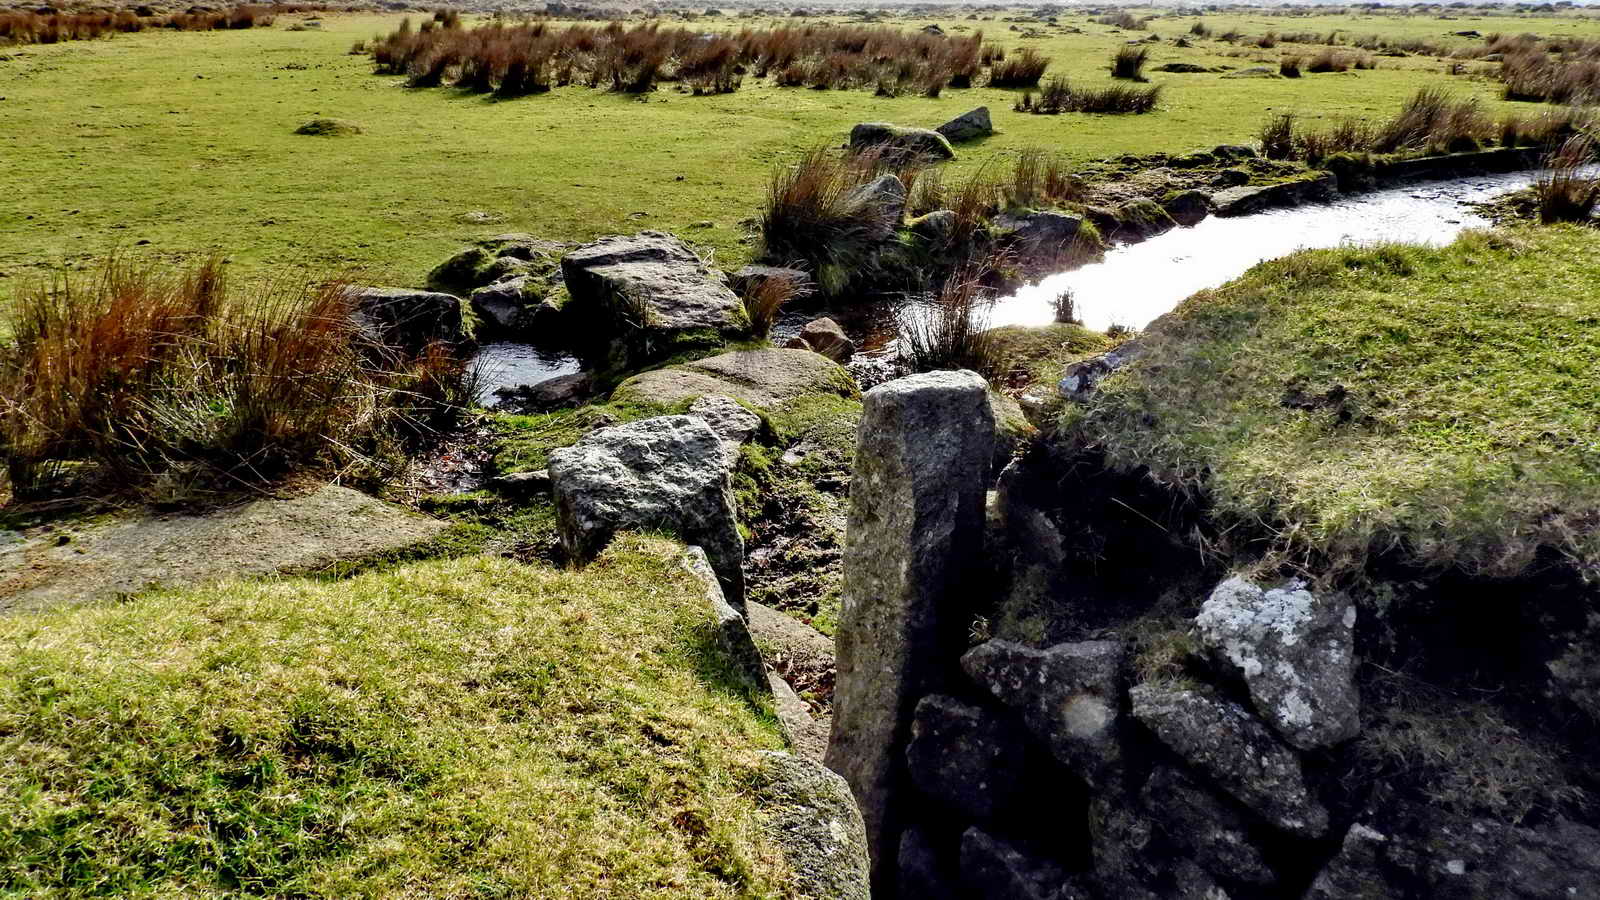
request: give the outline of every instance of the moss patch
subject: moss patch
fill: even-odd
[[[1589,573],[1600,559],[1600,404],[1592,387],[1600,377],[1600,300],[1592,289],[1600,275],[1600,235],[1582,228],[1470,233],[1446,249],[1393,246],[1304,252],[1263,265],[1221,289],[1195,294],[1145,336],[1146,355],[1103,385],[1086,410],[1070,410],[1063,424],[1078,440],[1103,447],[1114,467],[1147,467],[1157,479],[1205,493],[1220,524],[1238,525],[1232,539],[1257,540],[1325,572],[1359,571],[1377,553],[1397,553],[1412,561],[1501,575],[1523,572],[1543,549]]]

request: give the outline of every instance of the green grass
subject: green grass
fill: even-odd
[[[1412,561],[1504,576],[1524,571],[1540,550],[1553,551],[1590,573],[1600,556],[1600,404],[1593,387],[1600,378],[1600,232],[1565,225],[1548,229],[1470,233],[1443,250],[1400,246],[1310,251],[1260,265],[1224,288],[1197,293],[1145,336],[1146,356],[1106,382],[1087,409],[1069,408],[1063,423],[1081,440],[1103,446],[1116,467],[1148,466],[1156,478],[1205,493],[1233,540],[1260,539],[1315,571],[1350,574],[1391,549]]]
[[[750,77],[736,94],[695,98],[666,89],[639,99],[577,87],[505,102],[446,89],[406,90],[398,78],[374,76],[367,58],[346,53],[353,41],[394,29],[400,15],[327,15],[321,29],[286,31],[298,17],[282,15],[276,28],[208,33],[146,33],[99,41],[6,49],[0,58],[5,128],[0,130],[0,189],[11,200],[0,209],[0,275],[19,276],[59,262],[82,263],[118,245],[164,256],[223,250],[240,267],[362,268],[371,280],[419,284],[428,270],[471,239],[508,230],[576,240],[613,232],[663,227],[715,251],[718,264],[735,267],[753,252],[741,222],[755,215],[769,171],[818,143],[837,144],[857,122],[883,120],[930,127],[981,103],[991,107],[999,135],[957,148],[963,172],[1031,146],[1048,146],[1077,162],[1130,152],[1180,152],[1224,142],[1249,142],[1271,111],[1297,110],[1309,121],[1346,115],[1384,116],[1423,83],[1448,83],[1461,92],[1494,98],[1494,83],[1446,77],[1436,59],[1383,59],[1379,70],[1268,81],[1148,72],[1164,93],[1158,111],[1144,116],[1091,115],[1035,116],[1012,112],[1016,90],[948,89],[941,98],[874,98],[870,92],[780,89]],[[1024,38],[1000,21],[943,20],[953,35],[979,28],[1011,51],[1029,45],[1054,58],[1051,70],[1086,88],[1110,84],[1108,58],[1131,35],[1067,15],[1041,38]],[[1596,33],[1594,20],[1573,18],[1236,17],[1206,17],[1214,27],[1237,23],[1247,31],[1329,29],[1437,36],[1461,29]],[[1191,50],[1155,44],[1147,71],[1172,60],[1245,67],[1230,45],[1205,40]],[[330,141],[298,136],[293,131],[312,117],[360,121],[365,133]],[[1153,30],[1169,39],[1186,31],[1193,18],[1156,19]],[[771,24],[760,20],[725,20],[705,27]],[[1276,66],[1277,50],[1254,53]]]
[[[624,538],[589,569],[566,572],[485,557],[419,563],[339,582],[293,579],[225,583],[212,588],[145,595],[128,603],[0,619],[0,858],[0,897],[118,896],[785,897],[788,876],[760,827],[751,785],[755,750],[781,747],[774,722],[726,685],[709,648],[709,616],[696,582],[678,567],[676,545],[660,539]]]

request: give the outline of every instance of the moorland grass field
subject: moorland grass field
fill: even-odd
[[[509,230],[568,240],[653,228],[673,231],[714,252],[717,264],[736,267],[753,253],[750,229],[771,170],[820,144],[837,145],[858,121],[881,121],[932,126],[980,104],[992,109],[999,134],[959,149],[957,172],[1008,161],[1024,148],[1040,147],[1075,161],[1251,142],[1269,116],[1291,110],[1305,122],[1387,114],[1420,86],[1434,84],[1483,99],[1487,113],[1538,112],[1540,105],[1503,102],[1489,63],[1468,63],[1465,75],[1448,75],[1449,62],[1432,56],[1378,56],[1376,69],[1281,79],[1159,72],[1164,63],[1276,68],[1283,51],[1194,37],[1188,49],[1173,44],[1200,20],[1215,34],[1313,31],[1426,39],[1447,47],[1471,46],[1457,31],[1600,36],[1600,21],[1585,17],[1337,15],[1287,17],[1265,14],[1157,17],[1146,30],[1124,30],[1075,15],[1017,25],[1002,13],[989,20],[906,18],[888,24],[909,29],[937,23],[952,37],[981,31],[1010,53],[1028,46],[1053,59],[1049,71],[1084,87],[1111,86],[1110,57],[1128,41],[1155,33],[1144,75],[1161,90],[1159,107],[1147,115],[1033,115],[1012,111],[1021,89],[946,88],[940,97],[875,97],[870,91],[785,88],[748,76],[737,93],[694,98],[668,84],[642,97],[576,86],[506,101],[449,88],[409,89],[400,77],[375,75],[370,57],[351,53],[352,43],[395,30],[403,16],[365,14],[283,15],[272,28],[208,33],[146,32],[93,41],[0,49],[0,276],[21,277],[53,266],[86,264],[119,247],[166,259],[220,251],[244,271],[299,264],[323,271],[361,270],[366,278],[411,284],[467,239]],[[296,135],[295,129],[317,117],[356,124],[361,133],[335,137]],[[688,24],[709,30],[794,24],[796,20],[723,17]]]

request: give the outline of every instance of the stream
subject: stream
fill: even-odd
[[[1275,210],[1234,218],[1207,218],[1194,227],[1177,228],[1145,242],[1108,249],[1103,261],[1045,278],[995,302],[988,312],[989,325],[1047,325],[1053,320],[1053,298],[1063,290],[1073,291],[1077,317],[1091,330],[1104,330],[1114,324],[1140,330],[1194,292],[1223,285],[1258,263],[1300,250],[1382,242],[1440,245],[1451,242],[1465,229],[1491,225],[1468,206],[1534,183],[1539,173],[1527,171],[1418,183],[1356,195],[1335,202]]]
[[[1144,242],[1109,249],[1102,261],[1046,277],[996,301],[987,311],[988,325],[1047,325],[1053,321],[1053,298],[1064,289],[1073,292],[1077,318],[1088,328],[1102,331],[1114,325],[1140,330],[1196,291],[1221,286],[1258,263],[1305,249],[1394,241],[1438,245],[1449,243],[1463,230],[1492,224],[1468,206],[1532,184],[1540,173],[1527,171],[1417,183],[1356,195],[1328,203],[1275,210],[1234,218],[1207,218],[1194,227],[1180,227]],[[496,392],[579,371],[578,360],[515,342],[485,343],[475,358],[480,384],[478,401],[489,408],[501,404]],[[855,335],[863,346],[863,358],[895,354],[895,312],[873,318],[868,335]],[[778,345],[812,315],[796,313],[785,318],[773,340]],[[916,305],[907,305],[897,315],[915,314]]]

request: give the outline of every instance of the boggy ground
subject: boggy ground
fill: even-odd
[[[119,246],[168,257],[220,249],[242,268],[305,264],[321,270],[364,269],[372,281],[412,284],[460,243],[493,229],[574,240],[653,227],[681,233],[734,268],[752,253],[744,221],[754,215],[770,169],[816,144],[837,142],[858,121],[886,121],[933,126],[979,104],[991,108],[1000,134],[960,150],[952,175],[1005,160],[1024,147],[1039,146],[1079,162],[1131,153],[1179,153],[1251,140],[1271,112],[1296,110],[1312,120],[1385,115],[1420,85],[1435,83],[1484,100],[1491,115],[1507,107],[1490,79],[1444,75],[1445,61],[1425,56],[1378,57],[1378,69],[1284,79],[1159,72],[1166,63],[1185,62],[1209,68],[1276,65],[1280,52],[1196,38],[1191,49],[1173,46],[1198,17],[1162,16],[1145,31],[1126,31],[1078,17],[985,12],[979,20],[960,15],[889,21],[906,27],[937,23],[954,36],[979,30],[1011,52],[1029,46],[1054,59],[1049,70],[1087,86],[1109,84],[1108,59],[1126,41],[1156,33],[1145,75],[1164,90],[1158,110],[1146,115],[1033,115],[1011,111],[1020,91],[984,87],[945,90],[940,98],[783,88],[750,77],[736,94],[692,98],[666,86],[642,99],[575,86],[506,102],[446,89],[405,90],[398,78],[373,76],[369,58],[347,54],[352,43],[395,28],[402,15],[283,15],[273,28],[200,34],[144,33],[100,41],[0,49],[3,168],[0,185],[10,200],[0,212],[0,274],[16,277],[64,261],[79,263]],[[1201,17],[1214,32],[1327,31],[1429,38],[1451,47],[1474,43],[1454,31],[1533,31],[1552,34],[1600,34],[1594,19],[1579,17],[1337,15],[1293,17],[1229,14]],[[300,136],[294,129],[319,116],[354,122],[363,133],[341,137]],[[696,23],[710,29],[795,23],[800,19],[727,18]]]

